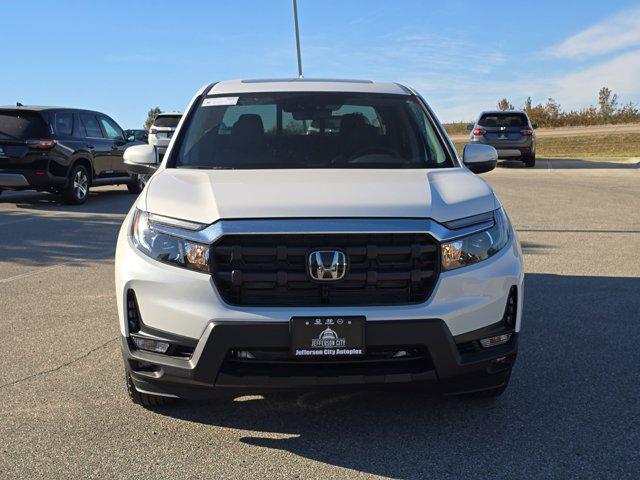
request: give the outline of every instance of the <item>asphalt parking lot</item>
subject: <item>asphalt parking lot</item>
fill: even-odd
[[[390,393],[284,393],[179,404],[152,412],[132,404],[125,394],[113,286],[113,254],[118,227],[135,198],[120,187],[97,188],[87,203],[77,208],[59,204],[54,196],[30,192],[4,193],[0,198],[0,322],[2,365],[0,372],[0,478],[361,478],[370,477],[415,478],[640,478],[640,336],[640,170],[636,161],[541,161],[533,171],[508,162],[484,177],[494,186],[518,230],[526,259],[524,323],[518,360],[508,392],[495,401]]]

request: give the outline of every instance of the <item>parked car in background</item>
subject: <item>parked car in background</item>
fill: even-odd
[[[173,113],[162,113],[157,116],[149,131],[148,138],[148,144],[156,146],[161,160],[166,151],[170,141],[182,116],[182,113],[175,112]]]
[[[137,176],[131,176],[124,167],[123,153],[126,148],[134,143],[128,141],[119,125],[107,115],[94,111],[57,107],[16,105],[18,106],[0,106],[0,189],[47,191],[62,195],[67,203],[80,204],[86,201],[91,186],[126,184],[129,192],[137,194],[142,190]]]
[[[148,143],[148,131],[143,129],[129,129],[124,131],[126,138],[130,141],[139,141],[144,143]]]
[[[494,169],[498,155],[491,145],[467,144],[460,162],[446,133],[425,101],[414,90],[398,84],[363,81],[293,79],[287,80],[223,81],[205,86],[196,94],[159,169],[156,149],[149,145],[132,146],[125,153],[125,161],[134,173],[156,172],[122,224],[117,244],[115,271],[119,321],[128,392],[132,401],[147,406],[158,406],[175,397],[200,398],[226,388],[256,392],[270,388],[409,387],[448,393],[499,396],[506,388],[516,357],[523,296],[523,272],[520,246],[510,221],[489,184],[474,174]],[[311,135],[305,125],[316,128]]]
[[[470,142],[490,145],[497,149],[499,158],[506,159],[519,159],[524,162],[526,167],[534,167],[536,154],[536,139],[534,130],[538,127],[532,124],[524,111],[508,110],[510,111],[485,111],[481,113],[475,124],[467,126],[471,132],[470,137]]]

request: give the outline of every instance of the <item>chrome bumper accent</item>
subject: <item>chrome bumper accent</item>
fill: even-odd
[[[18,174],[0,174],[0,186],[5,187],[25,187],[30,186],[24,175]]]
[[[521,156],[521,151],[518,149],[497,149],[498,154],[499,158],[506,157],[517,157]]]

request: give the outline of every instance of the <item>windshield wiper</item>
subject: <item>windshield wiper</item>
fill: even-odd
[[[183,169],[192,169],[213,170],[218,170],[229,169],[229,167],[214,166],[194,165],[179,165],[174,168]]]

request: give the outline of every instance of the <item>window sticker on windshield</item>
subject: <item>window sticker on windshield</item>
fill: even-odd
[[[202,107],[213,106],[217,106],[236,105],[239,97],[209,97],[204,99],[202,103]]]

